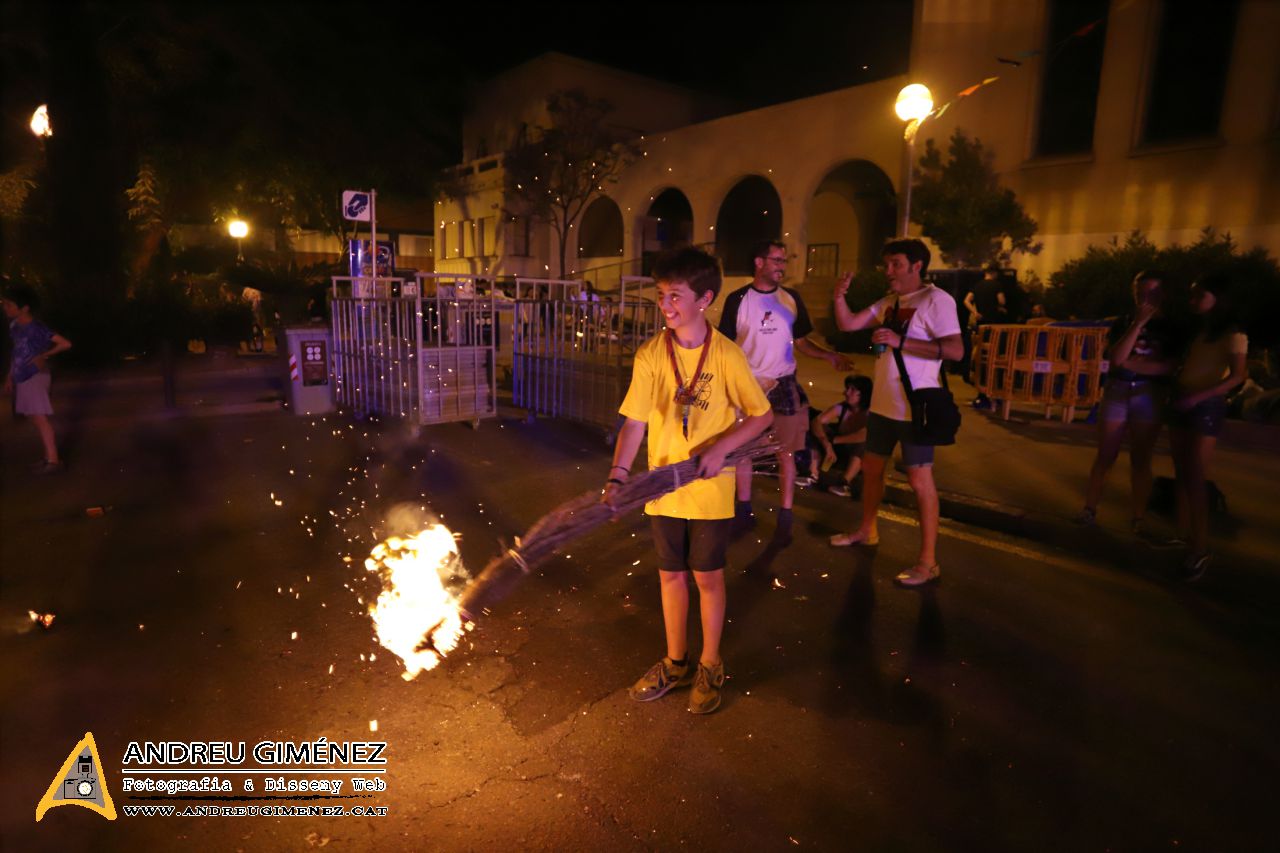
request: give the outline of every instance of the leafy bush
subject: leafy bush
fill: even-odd
[[[1250,337],[1251,350],[1272,347],[1278,342],[1276,318],[1280,316],[1280,266],[1261,246],[1242,253],[1230,236],[1206,229],[1195,243],[1158,248],[1142,233],[1135,231],[1122,242],[1117,238],[1103,246],[1091,246],[1081,257],[1069,262],[1051,276],[1044,297],[1047,314],[1056,318],[1107,318],[1128,312],[1132,308],[1131,280],[1142,269],[1159,269],[1168,276],[1168,310],[1175,315],[1186,312],[1185,290],[1196,278],[1211,273],[1224,273],[1234,282],[1236,305],[1243,328]]]

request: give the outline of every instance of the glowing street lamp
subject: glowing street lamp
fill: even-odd
[[[31,117],[29,124],[32,133],[38,137],[48,137],[52,136],[52,129],[47,105],[42,104],[36,108]]]
[[[248,223],[243,220],[237,218],[228,222],[227,228],[229,235],[237,240],[238,248],[237,261],[243,261],[242,243],[244,238],[248,235],[250,229]]]
[[[920,125],[933,112],[933,99],[930,91],[925,85],[916,83],[907,85],[899,92],[894,109],[899,118],[908,123],[903,134],[907,144],[905,190],[901,219],[900,236],[907,236],[909,225],[914,162],[915,138]]]

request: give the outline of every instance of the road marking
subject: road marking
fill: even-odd
[[[953,523],[943,519],[940,524],[940,535],[946,536],[1001,551],[1019,557],[1035,560],[1065,568],[1076,568],[1087,565],[1084,561],[1061,556],[1045,551],[1026,547],[986,536],[976,534],[954,527]],[[915,517],[896,513],[881,507],[877,516],[893,522],[919,528],[919,520]]]

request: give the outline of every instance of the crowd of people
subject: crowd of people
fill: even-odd
[[[650,467],[697,458],[699,479],[646,506],[658,559],[667,653],[631,687],[631,699],[650,702],[679,687],[692,686],[689,711],[705,715],[719,708],[726,673],[719,651],[726,607],[724,574],[728,541],[755,524],[750,467],[731,473],[722,465],[727,454],[770,429],[777,444],[781,500],[774,543],[790,542],[795,485],[813,485],[828,470],[830,491],[850,497],[860,479],[861,514],[854,529],[831,537],[834,548],[878,544],[877,512],[884,494],[886,465],[898,448],[918,507],[920,538],[917,560],[896,575],[896,584],[910,588],[934,583],[942,575],[937,553],[939,502],[933,475],[934,447],[954,441],[954,432],[937,426],[955,406],[947,390],[943,362],[963,360],[966,347],[955,298],[926,279],[931,253],[920,239],[897,239],[885,244],[883,258],[889,293],[858,311],[848,305],[849,274],[840,279],[833,293],[835,323],[841,331],[869,330],[877,354],[874,377],[849,375],[842,399],[824,410],[813,409],[797,376],[796,352],[846,371],[847,359],[807,338],[813,328],[800,292],[782,285],[787,257],[782,242],[763,243],[754,254],[755,273],[750,284],[728,295],[717,329],[705,317],[722,284],[719,264],[713,256],[693,247],[666,252],[653,266],[665,329],[639,349],[621,414],[623,420],[602,497],[607,504],[626,479],[647,431]],[[1134,277],[1134,313],[1115,325],[1109,354],[1110,372],[1099,414],[1099,447],[1078,521],[1093,524],[1106,475],[1128,435],[1132,468],[1132,530],[1148,536],[1144,516],[1151,489],[1151,456],[1161,424],[1169,423],[1177,477],[1179,521],[1187,549],[1182,578],[1199,579],[1209,564],[1206,487],[1213,448],[1224,421],[1226,393],[1244,380],[1247,340],[1233,319],[1229,282],[1221,276],[1203,276],[1190,289],[1191,328],[1178,328],[1164,315],[1165,276],[1149,270]],[[1009,301],[998,285],[998,269],[993,269],[965,300],[973,329],[986,322],[1008,321]],[[699,657],[692,657],[687,629],[690,573],[698,592],[703,644]]]

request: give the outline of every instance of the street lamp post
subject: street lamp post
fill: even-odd
[[[933,112],[933,101],[931,92],[924,84],[908,84],[899,92],[895,105],[895,111],[900,119],[908,123],[903,134],[907,144],[906,164],[904,186],[904,197],[901,212],[900,236],[907,237],[909,226],[914,163],[915,140],[916,134],[922,122]]]
[[[243,240],[249,233],[249,227],[247,222],[237,218],[230,221],[227,227],[229,235],[236,239],[238,248],[237,261],[243,261],[244,259],[242,248]]]

